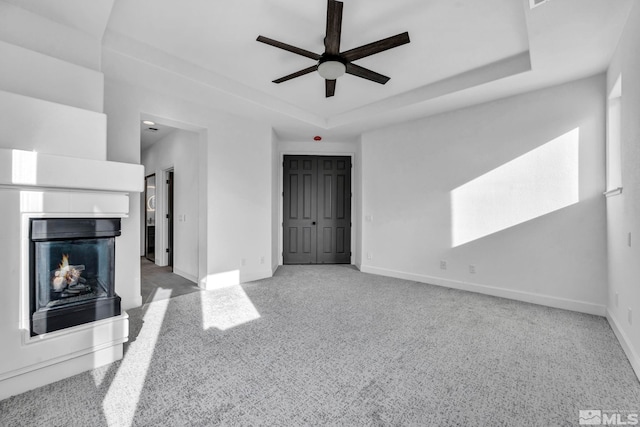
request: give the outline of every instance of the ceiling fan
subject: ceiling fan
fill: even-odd
[[[257,41],[277,47],[284,50],[304,56],[317,61],[314,65],[272,81],[277,84],[317,71],[325,80],[325,93],[327,98],[335,95],[336,79],[346,73],[382,84],[386,83],[390,78],[355,64],[351,62],[410,42],[408,32],[403,33],[342,52],[340,52],[340,40],[341,34],[343,2],[334,0],[328,0],[326,30],[326,34],[324,39],[325,51],[322,55],[262,36],[257,37]]]

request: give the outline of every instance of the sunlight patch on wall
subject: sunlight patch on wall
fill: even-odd
[[[260,318],[260,315],[255,307],[243,289],[240,285],[233,285],[213,290],[202,292],[201,305],[202,303],[202,326],[204,331],[210,328],[216,328],[223,331],[228,329],[251,321]]]
[[[33,185],[37,184],[37,173],[38,153],[34,151],[12,150],[12,184],[22,184]]]
[[[103,409],[109,425],[128,426],[132,425],[137,406],[144,386],[147,373],[150,368],[153,355],[162,327],[167,308],[170,301],[171,290],[159,288],[156,293],[156,297],[164,299],[150,303],[143,319],[143,326],[135,340],[131,342],[128,349],[103,401]],[[94,377],[94,382],[102,381],[101,377]]]
[[[574,129],[515,159],[451,191],[452,215],[452,243],[454,247],[464,244],[579,202],[579,128]]]

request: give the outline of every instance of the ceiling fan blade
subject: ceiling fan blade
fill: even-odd
[[[336,82],[336,80],[325,80],[325,94],[327,98],[330,97],[334,96],[335,92]]]
[[[297,54],[303,56],[316,60],[320,60],[320,55],[314,53],[300,48],[268,38],[262,36],[258,36],[257,41]]]
[[[339,54],[343,8],[343,3],[335,0],[328,0],[326,29],[325,44],[325,50],[327,54],[335,55]]]
[[[366,57],[410,42],[408,31],[397,35],[358,47],[341,53],[341,55],[348,61],[352,61]]]
[[[280,78],[272,81],[274,82],[272,83],[281,83],[292,79],[300,76],[308,74],[314,71],[316,71],[318,65],[314,65],[312,66],[304,69],[291,74]]]
[[[373,81],[377,83],[384,84],[391,79],[388,77],[370,70],[352,63],[348,63],[346,67],[346,73],[366,79]]]

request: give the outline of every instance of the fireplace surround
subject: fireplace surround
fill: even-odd
[[[115,293],[114,280],[115,254],[115,237],[120,235],[120,218],[33,218],[30,222],[30,278],[31,336],[42,334],[119,315],[121,314],[120,297]]]

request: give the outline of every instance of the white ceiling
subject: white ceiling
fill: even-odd
[[[168,125],[159,123],[155,123],[152,125],[148,125],[141,122],[140,128],[141,136],[141,152],[147,149],[160,140],[177,130],[177,128],[172,127]]]
[[[344,0],[341,47],[342,51],[408,31],[411,43],[354,62],[392,78],[385,86],[349,75],[339,78],[334,98],[325,98],[323,81],[315,72],[277,85],[272,80],[313,65],[313,60],[255,41],[261,35],[322,54],[327,0],[240,0],[229,2],[206,0],[179,1],[175,0],[58,0],[52,3],[33,0],[7,0],[12,3],[89,34],[104,34],[103,43],[109,48],[137,57],[143,46],[147,60],[160,67],[179,69],[192,80],[207,79],[206,83],[246,104],[255,118],[256,110],[272,123],[277,133],[285,139],[307,139],[319,133],[326,139],[354,137],[369,129],[519,93],[592,75],[606,69],[634,0],[551,0],[531,10],[528,0]],[[226,107],[212,99],[211,104],[218,108]]]

